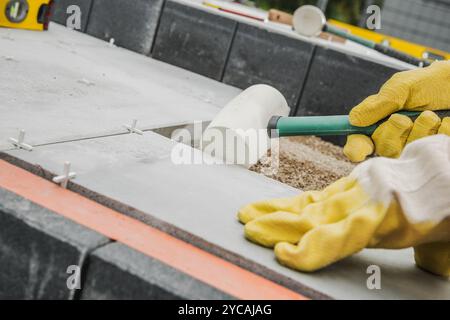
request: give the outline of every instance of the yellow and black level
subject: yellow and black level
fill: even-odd
[[[52,6],[53,0],[0,0],[0,27],[16,28],[34,30],[47,30]]]
[[[341,28],[352,34],[375,42],[380,44],[387,45],[394,49],[408,54],[420,59],[437,60],[450,60],[450,53],[444,51],[429,47],[414,43],[398,38],[386,35],[376,32],[344,23],[336,20],[329,19],[328,23]]]

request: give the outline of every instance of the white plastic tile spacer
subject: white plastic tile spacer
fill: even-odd
[[[63,175],[57,176],[52,179],[52,181],[56,183],[61,185],[61,187],[66,188],[67,188],[68,181],[75,178],[76,177],[76,173],[74,172],[70,172],[71,163],[67,161],[64,164],[64,171]]]
[[[18,139],[10,138],[9,139],[10,142],[15,146],[20,149],[23,149],[28,151],[32,151],[33,149],[33,147],[31,145],[24,143],[25,135],[25,130],[20,130],[19,134]]]
[[[138,120],[134,119],[131,126],[129,125],[124,125],[124,126],[129,132],[130,133],[135,133],[141,135],[143,135],[143,131],[140,130],[136,128],[137,122],[137,121]]]

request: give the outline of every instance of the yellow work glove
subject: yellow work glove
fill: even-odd
[[[435,135],[417,141],[407,146],[399,159],[374,158],[357,166],[350,176],[342,178],[321,191],[306,192],[292,198],[260,202],[243,207],[238,214],[238,218],[245,226],[245,237],[251,241],[267,247],[273,247],[279,263],[301,271],[313,271],[327,266],[367,247],[394,249],[416,247],[416,261],[419,266],[431,272],[444,276],[450,276],[450,196],[450,137],[443,135]]]
[[[370,96],[350,111],[349,120],[352,125],[363,127],[371,125],[389,116],[388,120],[380,125],[370,138],[364,135],[350,135],[344,148],[345,155],[353,162],[360,162],[374,152],[381,156],[395,158],[399,157],[405,145],[420,138],[438,133],[450,135],[450,116],[441,120],[432,110],[443,110],[450,109],[450,61],[434,62],[430,67],[402,72],[396,74],[382,86],[378,94]],[[394,113],[402,110],[415,111],[424,111],[414,122],[407,116]]]

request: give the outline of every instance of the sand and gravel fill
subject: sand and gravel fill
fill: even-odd
[[[305,191],[310,190],[320,190],[342,177],[349,174],[355,165],[348,161],[342,151],[342,148],[334,145],[319,138],[310,136],[306,137],[286,137],[280,139],[279,156],[279,163],[278,170],[272,172],[262,169],[270,167],[270,161],[266,164],[261,164],[268,160],[264,159],[251,167],[250,170],[255,172],[262,173],[271,178],[294,187]]]

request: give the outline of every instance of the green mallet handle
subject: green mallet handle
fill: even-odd
[[[371,135],[380,124],[387,119],[382,120],[376,124],[366,127],[360,127],[354,126],[349,123],[348,115],[337,115],[335,116],[316,116],[294,117],[285,117],[275,116],[270,119],[268,126],[268,131],[270,138],[277,131],[272,131],[276,129],[278,130],[277,136],[281,137],[286,136],[300,136],[304,135],[327,136],[331,135],[336,136],[342,135],[359,134]],[[421,112],[398,112],[401,114],[409,116],[414,120]],[[441,118],[450,116],[450,110],[448,111],[435,111]]]

